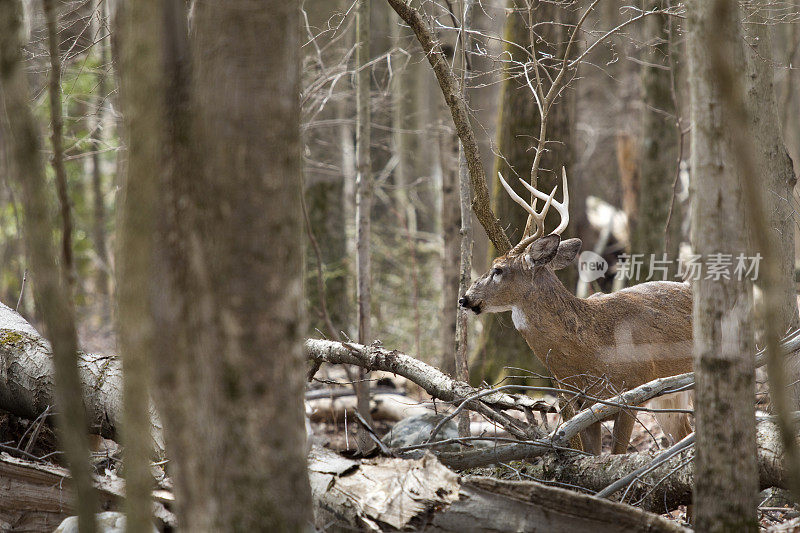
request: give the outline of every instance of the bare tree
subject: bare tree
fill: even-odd
[[[153,481],[150,471],[151,445],[150,434],[150,405],[151,360],[156,340],[154,318],[152,314],[154,234],[158,212],[159,186],[157,178],[161,168],[161,147],[163,143],[163,86],[162,47],[159,43],[164,40],[163,26],[149,22],[160,18],[161,12],[158,2],[143,0],[125,5],[117,20],[121,46],[120,83],[127,150],[126,174],[118,204],[117,294],[118,341],[124,365],[123,382],[124,419],[122,431],[125,465],[127,527],[137,532],[151,528],[151,493]]]
[[[103,127],[106,114],[109,82],[107,78],[110,76],[109,37],[102,35],[107,32],[107,2],[95,0],[98,12],[93,20],[97,20],[97,34],[102,36],[91,53],[95,54],[99,61],[99,67],[97,75],[97,85],[93,99],[93,105],[94,113],[87,114],[87,129],[91,135],[92,207],[92,238],[99,265],[96,272],[95,290],[97,291],[104,306],[108,304],[106,300],[110,290],[109,283],[110,264],[107,244],[105,190],[101,165]]]
[[[53,152],[52,161],[60,206],[61,226],[62,235],[61,244],[62,269],[70,287],[74,286],[75,278],[72,244],[73,224],[71,210],[71,204],[64,161],[63,117],[61,87],[61,62],[59,52],[58,15],[55,0],[43,0],[48,37],[48,44],[51,68],[48,87],[50,106],[50,115],[52,128],[51,139]]]
[[[174,459],[179,521],[186,530],[298,531],[308,526],[312,506],[306,468],[302,394],[305,373],[299,338],[304,327],[302,320],[301,186],[299,11],[297,3],[243,1],[196,3],[193,21],[193,41],[189,44],[183,3],[176,0],[165,4],[166,137],[163,194],[156,248],[157,318],[175,335],[170,347],[158,347],[160,404],[166,423],[168,450]],[[263,46],[265,34],[275,39],[267,50]],[[190,70],[190,56],[196,60],[195,71]]]
[[[734,277],[727,279],[701,278],[694,283],[694,337],[696,384],[696,427],[695,484],[696,528],[703,531],[758,531],[755,511],[758,481],[753,400],[754,392],[754,345],[752,325],[752,297],[748,281]],[[694,191],[692,202],[692,239],[695,251],[707,260],[714,254],[747,254],[749,249],[746,228],[741,223],[745,205],[743,180],[753,179],[739,169],[733,132],[743,125],[731,123],[732,114],[717,111],[732,104],[723,95],[731,78],[722,78],[717,61],[722,60],[727,73],[740,72],[745,68],[738,9],[735,4],[720,9],[720,4],[730,3],[695,0],[687,5],[688,52],[690,67],[691,114],[693,128],[691,151]]]
[[[681,236],[681,224],[680,207],[673,198],[678,171],[679,143],[680,137],[678,113],[674,83],[672,37],[672,17],[664,14],[653,14],[644,19],[644,32],[648,41],[641,71],[642,89],[642,133],[640,150],[639,179],[637,218],[633,230],[632,249],[634,253],[655,254],[659,259],[664,252],[673,260],[677,259]],[[649,0],[645,8],[652,10],[663,9],[662,0]],[[674,268],[668,275],[674,275]]]
[[[795,285],[795,226],[793,200],[793,191],[797,180],[794,173],[792,161],[787,151],[777,110],[772,61],[772,43],[770,21],[766,19],[766,2],[757,2],[748,22],[743,28],[747,42],[744,48],[747,67],[744,87],[746,103],[752,122],[748,130],[752,135],[752,141],[758,148],[755,152],[759,158],[757,164],[764,176],[763,199],[765,218],[764,223],[769,227],[767,247],[777,255],[779,276],[774,287],[761,287],[766,291],[774,292],[777,302],[775,330],[780,334],[800,326]],[[800,361],[794,359],[789,362],[789,382],[792,384],[794,410],[800,405]]]
[[[357,171],[356,194],[356,244],[357,262],[356,267],[358,340],[365,344],[371,342],[371,292],[370,288],[371,278],[370,244],[371,228],[371,213],[373,186],[370,151],[371,147],[370,71],[368,66],[370,38],[370,0],[358,0],[356,15],[356,105],[357,112],[356,137],[356,162]],[[367,423],[371,424],[371,417],[369,413],[369,373],[359,369],[358,380],[355,385],[358,401],[358,411]],[[358,442],[361,451],[371,448],[371,441],[365,428],[360,426]]]
[[[88,431],[77,364],[77,339],[72,298],[55,259],[58,255],[53,246],[44,165],[41,156],[41,141],[39,131],[29,105],[30,93],[22,64],[21,21],[22,6],[19,1],[3,0],[0,5],[0,96],[10,139],[10,155],[12,175],[23,193],[21,200],[24,210],[23,222],[37,308],[43,319],[47,333],[53,347],[53,361],[55,368],[59,434],[77,491],[77,507],[81,531],[90,532],[95,531],[94,513],[96,506],[96,497],[92,484],[88,452]]]

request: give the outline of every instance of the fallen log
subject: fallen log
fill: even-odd
[[[24,318],[0,302],[0,409],[24,418],[35,419],[50,406],[54,406],[54,374],[51,345]],[[84,353],[79,354],[79,368],[85,407],[90,426],[104,437],[115,439],[122,417],[122,366],[119,357]],[[153,446],[158,453],[163,455],[164,447],[162,426],[154,409],[151,405]]]
[[[54,465],[29,461],[13,457],[5,453],[0,453],[0,531],[52,531],[66,518],[74,514],[74,494],[69,471],[65,468]],[[113,474],[95,478],[95,483],[102,511],[121,509],[124,496],[124,482]],[[174,515],[164,506],[173,504],[173,496],[167,491],[160,489],[153,492],[153,515],[163,523],[172,527],[176,525]]]
[[[538,479],[553,480],[579,487],[591,493],[598,492],[631,473],[650,465],[657,456],[657,452],[639,452],[619,455],[581,456],[548,455],[535,465],[527,465],[522,469],[523,473]],[[630,483],[616,492],[615,500],[623,496],[625,502],[634,503],[651,512],[663,513],[680,505],[687,505],[691,503],[694,478],[693,471],[693,448],[687,448],[653,469],[649,469]],[[760,489],[772,487],[787,488],[786,479],[787,473],[783,463],[783,448],[777,426],[772,420],[760,420],[757,426],[757,440]]]
[[[488,531],[609,532],[676,532],[685,530],[675,523],[634,507],[532,482],[506,481],[483,477],[460,478],[441,464],[431,453],[414,460],[387,458],[358,461],[346,459],[328,450],[315,447],[309,456],[309,470],[314,501],[316,527],[323,529],[332,525],[375,531],[409,530],[439,532]]]
[[[598,401],[577,414],[570,420],[543,438],[530,439],[526,437],[535,433],[529,428],[520,427],[520,422],[497,418],[497,409],[532,409],[528,404],[534,400],[524,395],[508,394],[502,391],[486,395],[487,389],[477,390],[462,382],[458,382],[434,368],[406,354],[376,346],[364,346],[359,344],[309,339],[305,345],[307,356],[318,365],[323,362],[338,364],[351,364],[372,370],[381,370],[401,375],[420,385],[435,398],[451,402],[462,402],[472,397],[477,398],[468,402],[467,407],[501,424],[512,435],[520,439],[521,443],[463,452],[435,452],[444,465],[457,469],[467,469],[503,462],[535,458],[557,449],[564,449],[572,438],[595,422],[607,419],[623,410],[635,410],[636,406],[658,396],[692,388],[694,384],[694,372],[657,379],[608,399]],[[800,354],[800,330],[796,330],[782,339],[780,347],[785,356]],[[756,366],[762,366],[766,361],[764,349],[756,353]],[[535,409],[542,409],[543,405],[537,404]]]

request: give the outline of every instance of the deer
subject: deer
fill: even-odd
[[[661,377],[666,377],[691,371],[693,362],[692,293],[688,283],[669,281],[650,281],[608,294],[596,293],[586,298],[578,298],[562,284],[555,272],[572,264],[583,244],[578,238],[560,239],[569,222],[569,197],[566,169],[562,168],[563,196],[560,202],[554,199],[558,185],[549,196],[521,179],[523,185],[532,195],[531,204],[522,199],[499,174],[500,182],[506,191],[529,215],[522,239],[505,254],[494,259],[489,270],[474,282],[459,300],[459,305],[477,314],[511,311],[513,324],[536,356],[561,386],[582,391],[587,398],[583,403],[592,403],[592,398],[603,399]],[[614,419],[612,454],[626,453],[636,417],[623,410]],[[687,413],[658,413],[657,417],[666,435],[676,442],[691,432]],[[597,422],[580,434],[584,451],[598,455],[601,450],[601,424]],[[688,407],[689,393],[683,392],[658,399],[661,407]],[[560,216],[560,222],[554,231],[545,236],[545,218],[551,205]],[[537,211],[537,200],[545,202],[541,211]]]

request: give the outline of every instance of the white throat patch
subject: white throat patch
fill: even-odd
[[[523,331],[528,329],[528,323],[526,318],[522,310],[518,307],[514,306],[511,310],[512,310],[512,320],[515,327],[518,331]]]

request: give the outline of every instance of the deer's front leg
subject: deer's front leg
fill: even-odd
[[[623,411],[619,412],[616,416],[612,435],[613,439],[612,444],[612,454],[622,454],[627,453],[627,451],[636,417],[635,413]]]
[[[600,455],[602,443],[601,432],[601,422],[596,422],[590,426],[585,430],[580,433],[584,451],[596,455]]]

